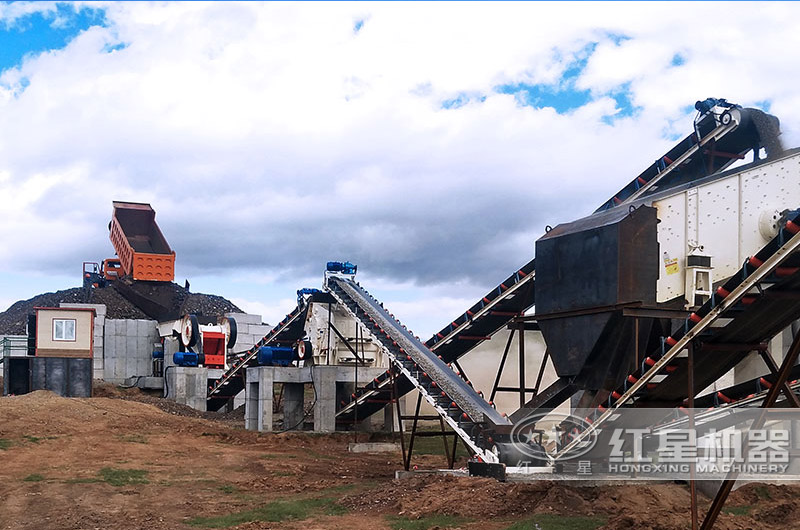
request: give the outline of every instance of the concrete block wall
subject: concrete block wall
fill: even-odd
[[[248,350],[270,332],[269,331],[274,327],[263,323],[261,315],[241,313],[226,313],[225,316],[232,318],[236,321],[237,329],[237,341],[233,348],[234,352],[239,352]]]
[[[226,313],[225,316],[233,318],[236,322],[237,328],[237,340],[232,351],[239,352],[246,351],[253,347],[260,340],[269,333],[273,326],[262,323],[262,315],[239,313]],[[245,403],[244,390],[238,394],[234,400],[234,408],[238,408]]]
[[[95,315],[93,335],[93,379],[104,379],[104,360],[105,324],[107,309],[104,304],[61,303],[59,307],[66,308],[91,308],[95,309]]]
[[[122,383],[128,378],[140,376],[150,376],[152,372],[152,354],[155,344],[160,342],[156,326],[156,320],[123,320],[105,319],[105,328],[103,379],[113,383]]]

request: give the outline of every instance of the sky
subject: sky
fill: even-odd
[[[546,227],[586,216],[691,130],[695,100],[716,97],[767,110],[780,118],[785,146],[800,146],[800,120],[798,3],[660,3],[656,2],[234,3],[79,3],[0,3],[0,309],[42,292],[79,286],[81,263],[114,256],[107,229],[114,200],[152,203],[162,230],[177,255],[176,282],[190,281],[192,291],[219,294],[274,324],[294,307],[297,288],[320,287],[327,260],[348,260],[358,265],[360,282],[421,337],[433,333],[534,256],[534,244]]]

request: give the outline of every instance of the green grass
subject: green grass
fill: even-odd
[[[315,515],[341,515],[346,512],[346,508],[336,504],[335,500],[329,497],[310,499],[282,500],[274,501],[258,508],[212,517],[198,517],[188,521],[188,525],[209,528],[226,528],[250,522],[279,522],[291,520],[303,520]]]
[[[235,487],[232,485],[227,484],[220,486],[218,489],[222,492],[226,494],[232,494],[236,492],[237,491]]]
[[[88,477],[82,477],[80,478],[74,478],[65,480],[64,483],[71,484],[82,484],[97,483],[104,482],[104,480],[100,478]]]
[[[23,479],[23,481],[28,482],[40,482],[45,480],[44,476],[40,474],[31,474],[29,475]]]
[[[446,515],[434,515],[417,519],[411,519],[395,516],[390,516],[387,518],[390,526],[393,530],[427,530],[431,528],[438,528],[442,529],[455,528],[471,521],[462,517],[457,517]]]
[[[764,500],[771,500],[771,495],[768,488],[763,485],[759,485],[754,488],[754,492],[759,499]]]
[[[517,522],[508,527],[506,530],[594,530],[602,526],[606,523],[606,518],[601,516],[568,516],[552,514],[540,514],[525,520]]]
[[[745,505],[740,506],[726,506],[722,508],[722,512],[732,515],[739,516],[745,516],[749,514],[753,506]]]
[[[0,438],[0,450],[6,450],[11,447],[12,443],[10,440],[4,438]]]
[[[131,435],[119,436],[120,441],[125,442],[131,443],[148,444],[147,438],[140,434],[133,434]]]
[[[22,437],[29,442],[37,444],[43,439],[42,437],[38,437],[30,435],[25,435]]]
[[[425,455],[440,455],[444,457],[445,453],[443,440],[441,436],[427,436],[423,437],[415,437],[413,449],[414,454]],[[459,442],[456,448],[456,459],[469,456],[464,448],[463,443]],[[452,451],[453,437],[447,435],[448,451]],[[410,434],[405,434],[405,443],[407,448],[410,441]]]
[[[146,470],[136,469],[124,469],[105,467],[99,471],[99,475],[104,481],[113,486],[122,486],[136,484],[148,484],[149,482],[146,477],[148,473]]]

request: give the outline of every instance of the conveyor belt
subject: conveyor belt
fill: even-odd
[[[244,389],[244,374],[245,368],[253,364],[257,356],[259,348],[281,342],[293,342],[303,337],[304,331],[305,317],[310,304],[307,303],[300,305],[291,312],[265,336],[247,351],[235,354],[231,360],[230,368],[217,380],[208,387],[208,410],[217,410],[223,406],[231,399]]]
[[[740,124],[734,120],[726,125],[718,124],[713,113],[708,113],[696,122],[696,131],[682,140],[596,210],[598,212],[629,203],[646,194],[665,189],[723,171],[734,162],[743,158],[746,153],[763,145],[767,147],[768,156],[776,155],[781,149],[777,138],[778,132],[777,119],[768,115],[757,109],[734,106],[729,109],[739,116]]]
[[[521,315],[534,304],[535,290],[535,260],[531,260],[502,282],[441,330],[425,342],[425,346],[447,363],[456,361],[504,327],[516,316]],[[351,401],[342,403],[337,415],[338,421],[351,422],[366,418],[380,410],[386,403],[390,390],[389,377],[383,377],[369,383],[351,396]],[[403,377],[399,377],[397,392],[401,396],[413,390],[414,385]]]
[[[486,462],[497,462],[497,456],[487,449],[488,443],[482,435],[486,424],[509,425],[509,421],[484,400],[479,394],[441,359],[408,331],[399,321],[394,318],[368,293],[350,278],[329,274],[325,287],[349,313],[366,328],[390,359],[394,368],[409,381],[476,454],[480,455]]]
[[[425,346],[440,355],[445,362],[452,362],[465,354],[502,328],[506,326],[511,319],[522,314],[534,305],[535,260],[531,260],[488,293],[465,312],[425,342]]]
[[[582,432],[573,431],[571,440],[555,457],[562,457],[611,416],[614,410],[623,406],[653,405],[685,398],[687,392],[686,365],[681,359],[690,343],[699,343],[701,350],[695,368],[696,386],[701,389],[716,380],[736,364],[752,349],[753,344],[769,340],[793,321],[800,318],[800,267],[800,258],[797,253],[800,248],[800,214],[794,213],[773,240],[745,262],[741,270],[719,287],[709,301],[689,317],[681,328],[673,331],[672,336],[665,338],[663,351],[653,352],[643,361],[641,369],[629,375],[624,386],[611,392],[606,405],[599,405],[591,420],[592,426]]]

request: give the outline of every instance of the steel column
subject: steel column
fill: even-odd
[[[515,333],[515,329],[511,329],[497,373],[490,397],[489,401],[493,402],[497,392],[499,383],[501,378],[513,338]]]
[[[526,387],[525,380],[525,358],[524,335],[524,323],[520,323],[518,330],[518,340],[519,362],[519,405],[521,409],[525,404]]]

